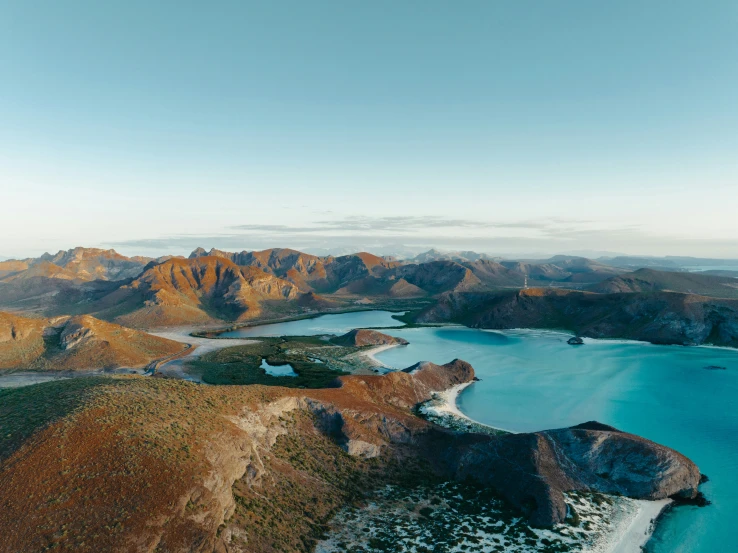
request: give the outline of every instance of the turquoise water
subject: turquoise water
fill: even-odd
[[[270,365],[266,359],[262,359],[261,363],[260,368],[265,370],[266,373],[273,376],[287,376],[294,377],[298,376],[291,365]]]
[[[577,347],[566,344],[567,335],[542,331],[517,331],[493,332],[448,326],[431,328],[392,329],[389,334],[407,339],[410,346],[389,349],[377,355],[378,360],[397,368],[404,368],[422,360],[444,363],[458,357],[471,363],[482,380],[465,389],[459,399],[459,407],[471,417],[486,424],[514,431],[529,431],[568,426],[590,420],[597,420],[675,448],[693,459],[712,480],[701,488],[714,504],[706,508],[681,507],[670,512],[659,525],[648,549],[656,553],[717,553],[738,551],[734,520],[738,513],[738,351],[713,348],[690,348],[615,341],[587,341],[586,345]],[[331,325],[345,329],[364,326],[376,326],[375,321],[384,315],[370,312],[331,316],[348,317],[345,326],[340,319],[331,320]],[[314,324],[314,330],[325,327],[320,318],[282,325],[282,334],[302,334]],[[725,366],[727,370],[704,370],[709,365]]]
[[[355,328],[378,327],[387,327],[398,326],[404,324],[391,317],[397,313],[383,311],[362,311],[356,312],[320,316],[308,319],[243,328],[221,334],[224,337],[236,338],[266,336],[297,335],[344,334]]]

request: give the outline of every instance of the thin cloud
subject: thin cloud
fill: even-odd
[[[433,216],[409,216],[377,217],[357,216],[334,220],[326,220],[318,221],[312,226],[293,227],[285,225],[257,224],[246,224],[230,227],[234,230],[282,234],[308,234],[330,232],[385,232],[416,233],[420,231],[430,231],[438,229],[525,229],[555,232],[574,231],[583,225],[590,224],[591,221],[555,219],[515,221],[484,221],[464,219],[455,219]]]
[[[687,240],[650,234],[638,225],[625,225],[614,228],[604,228],[591,220],[551,219],[492,222],[433,217],[357,217],[317,222],[312,226],[298,226],[259,224],[238,225],[221,234],[197,235],[179,235],[112,242],[103,244],[132,253],[150,252],[155,255],[170,254],[186,255],[197,247],[222,249],[230,251],[259,250],[277,247],[291,248],[308,252],[332,253],[354,251],[370,251],[375,253],[404,255],[412,251],[418,252],[433,248],[452,250],[472,250],[493,255],[520,254],[553,254],[575,250],[614,251],[645,255],[684,254],[732,258],[738,257],[738,240]],[[449,229],[463,229],[461,233],[451,233]],[[504,237],[493,231],[506,230]]]

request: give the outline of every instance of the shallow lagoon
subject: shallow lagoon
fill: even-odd
[[[422,360],[444,363],[458,357],[472,363],[481,381],[467,388],[459,398],[460,408],[475,420],[512,431],[527,431],[567,426],[590,420],[597,420],[643,436],[675,448],[692,458],[712,480],[702,488],[714,504],[704,509],[684,507],[671,511],[659,525],[648,550],[659,553],[710,553],[736,550],[733,521],[738,515],[738,399],[738,351],[714,348],[689,348],[620,341],[587,341],[586,345],[577,347],[566,344],[567,334],[542,331],[482,331],[453,326],[428,328],[391,329],[388,333],[409,340],[410,346],[389,349],[376,355],[380,361],[396,368],[403,368]],[[269,326],[269,334],[302,334],[341,333],[357,327],[398,325],[389,312],[363,312],[328,316]],[[704,370],[709,365],[725,366],[727,370]],[[241,337],[265,334],[236,334]]]
[[[265,336],[297,335],[344,334],[355,328],[378,327],[388,327],[399,326],[404,324],[391,317],[396,314],[386,311],[359,311],[339,314],[330,314],[287,322],[269,324],[250,327],[246,327],[223,333],[219,336],[230,338],[247,338]]]

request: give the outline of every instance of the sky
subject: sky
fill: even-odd
[[[237,2],[50,0],[4,0],[0,2],[0,256],[24,257],[76,246],[111,247],[130,255],[184,254],[198,246],[237,250],[271,247],[385,249],[472,249],[492,254],[589,252],[738,258],[738,4],[733,0],[669,1],[391,1]]]

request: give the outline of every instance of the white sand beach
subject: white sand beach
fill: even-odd
[[[656,501],[632,500],[637,506],[637,511],[627,524],[613,532],[610,547],[595,551],[605,553],[640,553],[643,547],[648,541],[654,530],[655,522],[661,513],[672,501],[670,498]]]
[[[359,356],[365,357],[369,359],[375,366],[383,368],[389,370],[397,370],[379,361],[375,356],[379,353],[398,346],[401,344],[386,344],[384,345],[380,345],[365,351],[359,352]]]

